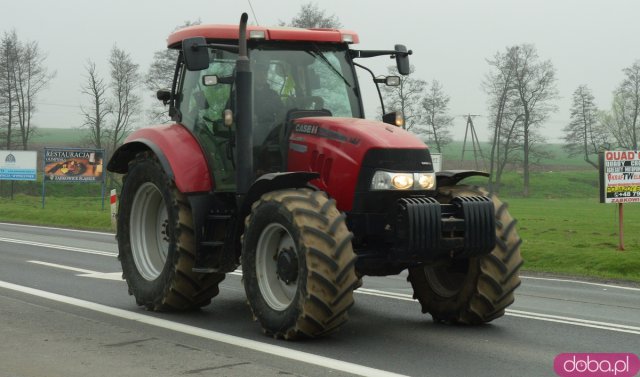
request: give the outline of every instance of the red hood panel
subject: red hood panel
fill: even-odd
[[[359,172],[366,152],[371,149],[427,149],[426,145],[414,135],[400,128],[387,124],[370,120],[355,118],[321,117],[297,118],[289,140],[288,165],[288,171],[312,171],[320,173],[321,177],[312,182],[317,187],[328,192],[330,196],[336,199],[339,210],[346,211],[351,209]]]

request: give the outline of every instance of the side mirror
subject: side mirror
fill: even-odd
[[[398,72],[402,75],[406,75],[410,74],[410,70],[409,55],[412,54],[412,51],[408,51],[405,45],[396,44],[394,49],[396,52],[395,56]]]
[[[202,82],[204,86],[213,86],[218,84],[219,82],[218,77],[215,75],[206,75],[202,77]]]
[[[186,67],[190,71],[198,71],[203,70],[209,67],[209,55],[208,48],[206,45],[206,41],[204,37],[193,37],[183,40],[182,45],[182,49]]]
[[[169,90],[167,89],[161,89],[157,91],[156,95],[158,100],[162,101],[164,105],[167,105],[169,102],[171,98],[171,94]]]
[[[385,78],[385,85],[388,86],[400,86],[401,82],[401,78],[398,76],[389,76]]]

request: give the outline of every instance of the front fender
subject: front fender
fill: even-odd
[[[479,176],[488,177],[491,175],[486,172],[471,170],[448,170],[444,171],[436,172],[437,187],[448,186],[454,186],[460,181],[468,177],[475,176]]]
[[[193,135],[183,126],[179,124],[173,124],[140,129],[134,132],[126,139],[124,144],[115,151],[107,166],[107,170],[117,173],[124,174],[128,172],[128,164],[140,151],[151,150],[158,158],[168,176],[173,179],[179,191],[183,193],[208,192],[212,190],[214,186],[205,156],[200,145]]]
[[[319,174],[314,172],[284,172],[282,173],[269,173],[261,176],[253,183],[243,200],[241,207],[241,218],[249,214],[252,204],[259,199],[263,194],[272,191],[289,188],[296,188],[311,187],[308,182],[319,177]]]

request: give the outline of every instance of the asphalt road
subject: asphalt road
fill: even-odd
[[[430,316],[422,314],[403,275],[383,278],[365,278],[363,287],[356,291],[356,304],[350,312],[350,320],[339,332],[326,338],[293,342],[275,340],[263,335],[258,324],[252,320],[246,301],[239,271],[228,275],[221,285],[221,292],[211,305],[199,311],[178,314],[152,313],[137,307],[122,278],[113,234],[0,224],[0,376],[181,376],[284,376],[401,375],[424,376],[553,376],[553,360],[557,354],[569,352],[623,352],[640,353],[640,288],[605,284],[525,276],[507,315],[487,325],[476,327],[451,326],[433,323]]]

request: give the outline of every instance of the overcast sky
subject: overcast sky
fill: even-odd
[[[456,117],[456,140],[464,137],[465,113],[484,115],[474,120],[482,140],[487,138],[487,98],[481,88],[481,83],[489,68],[485,60],[506,47],[522,43],[534,43],[541,58],[552,60],[557,72],[559,95],[559,111],[552,115],[543,132],[552,141],[559,141],[568,118],[571,96],[578,85],[585,84],[591,88],[600,108],[609,108],[613,91],[623,78],[622,70],[640,58],[640,0],[438,0],[379,1],[375,0],[325,0],[315,2],[329,14],[336,14],[345,28],[358,32],[361,42],[356,49],[387,49],[400,42],[414,51],[411,60],[416,69],[415,76],[430,81],[437,78],[451,98],[450,113]],[[79,106],[87,100],[79,92],[83,84],[87,59],[95,61],[101,74],[106,76],[108,55],[114,44],[130,53],[143,72],[147,71],[154,52],[165,48],[166,38],[173,28],[187,21],[200,19],[204,23],[237,23],[241,12],[248,11],[251,21],[266,26],[290,20],[307,0],[251,0],[256,17],[251,12],[248,0],[223,1],[207,0],[117,0],[113,1],[73,0],[3,0],[0,9],[0,31],[16,30],[21,40],[36,40],[47,55],[47,63],[56,76],[38,98],[39,109],[34,121],[38,127],[76,128],[81,122]],[[377,73],[385,73],[390,60],[382,58],[362,60]],[[379,104],[372,92],[365,96],[367,117],[373,117]]]

